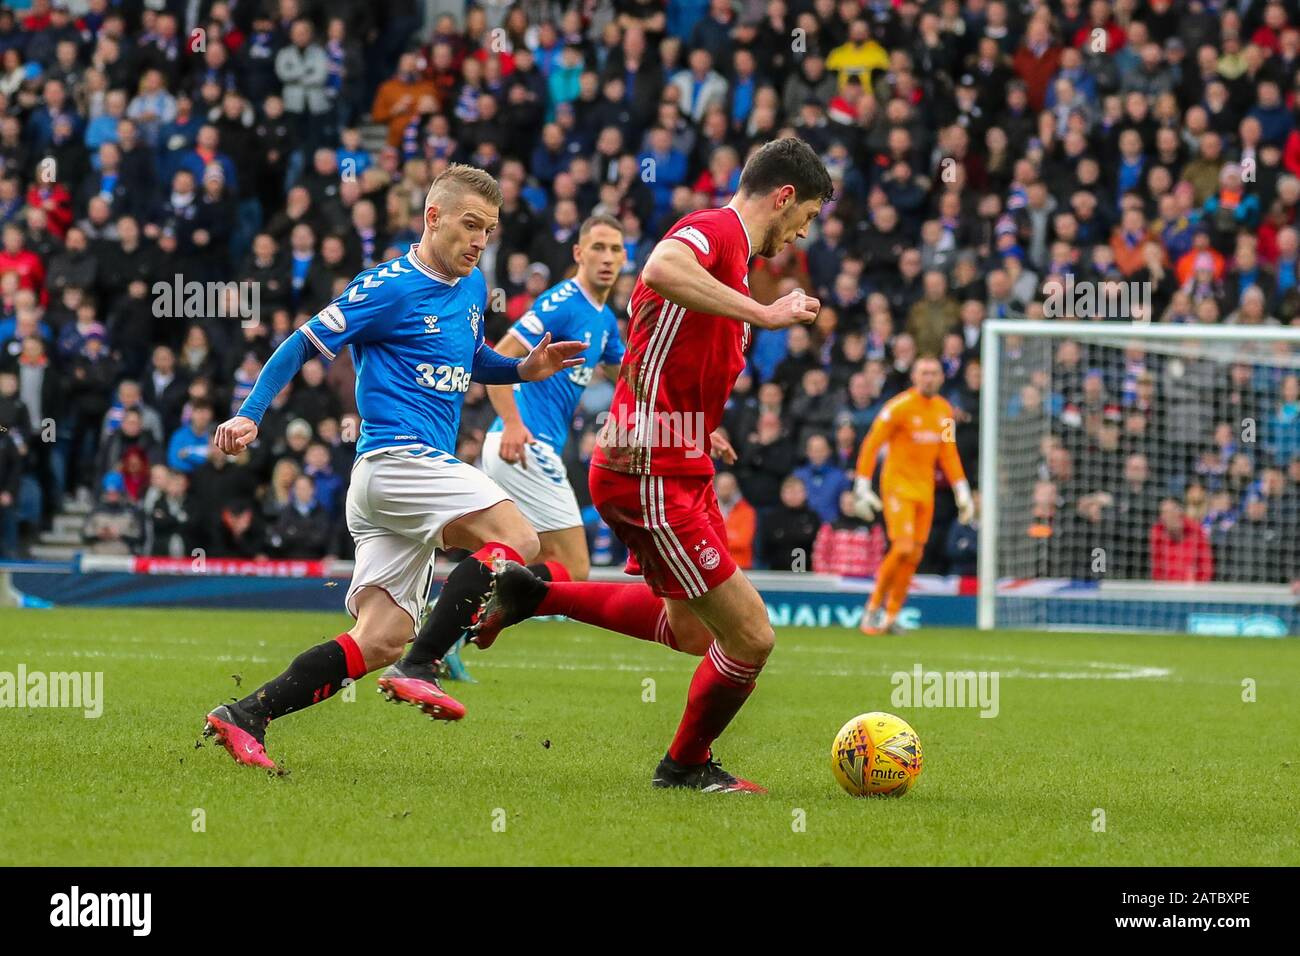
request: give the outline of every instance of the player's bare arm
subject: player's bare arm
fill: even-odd
[[[507,462],[519,464],[523,468],[527,467],[524,448],[535,439],[522,420],[515,398],[513,386],[503,385],[494,385],[487,388],[489,400],[503,423],[502,437],[499,452],[501,459]],[[525,358],[529,351],[528,345],[516,335],[508,333],[495,345],[495,350],[501,355],[512,358]]]
[[[732,289],[711,275],[681,241],[664,241],[657,245],[644,266],[641,277],[644,284],[664,298],[688,310],[709,313],[739,320],[759,328],[779,329],[802,323],[807,324],[815,320],[820,304],[817,299],[800,291],[794,291],[768,305],[761,305],[751,298]]]

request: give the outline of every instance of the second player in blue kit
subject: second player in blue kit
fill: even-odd
[[[512,386],[489,386],[489,396],[499,416],[487,434],[483,451],[483,470],[511,496],[520,510],[538,532],[542,548],[537,561],[550,579],[586,579],[591,564],[577,499],[567,476],[562,457],[576,408],[598,365],[612,381],[616,380],[625,350],[616,317],[607,301],[626,261],[622,225],[611,216],[593,216],[582,224],[574,251],[577,274],[544,291],[497,345],[499,351],[506,356],[524,356],[549,334],[553,340],[585,342],[581,365],[545,380]]]

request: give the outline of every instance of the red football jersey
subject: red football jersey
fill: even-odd
[[[713,474],[709,436],[720,424],[725,404],[745,362],[745,353],[750,341],[750,325],[736,319],[687,310],[665,299],[638,279],[630,302],[626,352],[608,416],[592,461],[595,465],[630,474],[665,476]],[[748,269],[751,251],[749,238],[737,212],[730,207],[689,213],[671,228],[663,241],[682,241],[714,278],[735,290],[749,296]]]

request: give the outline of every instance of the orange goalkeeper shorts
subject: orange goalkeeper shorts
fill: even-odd
[[[883,497],[884,519],[888,536],[891,546],[903,540],[910,541],[923,548],[928,539],[933,519],[934,509],[933,499],[926,501],[905,497],[895,493],[885,493]]]

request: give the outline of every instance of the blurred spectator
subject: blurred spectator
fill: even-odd
[[[843,468],[831,459],[831,445],[823,434],[815,434],[808,437],[805,447],[807,464],[797,469],[793,473],[803,484],[808,505],[818,516],[822,522],[833,522],[840,514],[840,499],[843,492],[851,489],[851,483]]]
[[[222,505],[210,519],[211,527],[208,533],[210,556],[257,560],[264,559],[266,555],[265,528],[248,499],[239,499]]]
[[[99,500],[85,521],[82,532],[82,539],[91,553],[98,554],[125,555],[132,554],[143,539],[143,527],[139,511],[126,497],[124,480],[120,474],[112,472],[104,477],[100,490]]]
[[[1287,375],[1282,379],[1279,397],[1262,425],[1263,442],[1275,461],[1288,461],[1294,455],[1300,452],[1300,379],[1295,375]]]
[[[756,511],[742,496],[735,475],[730,472],[719,472],[714,479],[714,486],[720,509],[726,524],[729,552],[741,569],[752,569],[754,562],[754,542],[756,530]]]
[[[1232,582],[1261,584],[1287,583],[1291,571],[1283,555],[1283,529],[1276,514],[1271,514],[1267,501],[1261,494],[1248,495],[1242,517],[1224,534],[1215,565],[1215,579]]]
[[[145,524],[145,542],[143,553],[156,556],[185,557],[190,556],[194,541],[194,526],[197,516],[193,515],[188,496],[189,477],[183,472],[164,468],[161,482],[152,484],[144,502]]]
[[[774,570],[791,571],[810,571],[813,546],[822,522],[814,511],[808,507],[806,490],[802,481],[792,474],[780,484],[780,504],[763,518],[760,529],[762,556],[768,567]]]
[[[325,513],[335,519],[342,514],[343,508],[344,479],[335,473],[331,460],[329,450],[319,442],[314,442],[307,448],[303,468],[303,474],[312,479],[314,497]]]
[[[100,446],[96,476],[100,479],[109,472],[120,471],[130,487],[131,478],[125,465],[127,457],[143,462],[146,469],[161,456],[161,451],[154,437],[143,428],[143,420],[140,408],[130,408],[124,412],[119,426]],[[128,486],[128,493],[132,500],[138,500],[139,496]]]
[[[332,537],[332,522],[327,511],[317,499],[315,483],[305,473],[294,480],[289,503],[281,512],[267,535],[268,552],[273,556],[288,559],[307,559],[327,554]]]
[[[1056,577],[1061,575],[1065,562],[1065,550],[1069,544],[1064,539],[1059,514],[1058,487],[1051,481],[1040,480],[1033,485],[1029,521],[1023,533],[1028,550],[1033,556],[1033,575],[1041,577]]]
[[[289,44],[280,49],[275,58],[275,73],[283,86],[284,110],[297,127],[299,140],[308,151],[318,142],[326,141],[333,127],[332,122],[327,119],[331,109],[328,87],[329,77],[329,61],[325,51],[314,39],[314,30],[310,20],[298,19],[289,28]]]
[[[979,510],[981,499],[979,491],[974,491],[972,495],[976,508],[976,518],[970,525],[964,525],[955,519],[951,524],[945,544],[949,573],[964,576],[973,576],[977,574],[979,522]]]
[[[303,472],[298,464],[290,458],[283,458],[276,462],[261,502],[262,518],[271,525],[277,520],[281,512],[291,504],[294,483]]]
[[[839,399],[829,392],[829,375],[824,368],[813,368],[805,372],[795,393],[789,402],[786,415],[796,430],[795,439],[797,446],[806,447],[813,437],[829,438],[834,428],[834,421]]]
[[[94,461],[96,444],[103,419],[110,406],[110,397],[118,368],[107,349],[102,326],[97,326],[86,334],[79,350],[69,363],[68,399],[71,421],[71,440],[68,473],[73,482],[80,487],[91,487],[94,483]]]
[[[206,401],[191,403],[189,422],[176,430],[170,439],[167,451],[167,460],[170,467],[187,474],[192,473],[208,458],[209,433],[213,425],[213,409]]]
[[[871,577],[878,570],[886,549],[885,537],[880,524],[872,525],[856,515],[853,495],[851,489],[840,492],[837,504],[837,513],[832,520],[821,525],[814,541],[812,570],[818,573],[836,574],[854,577]]]
[[[20,557],[19,540],[19,500],[24,463],[25,450],[20,433],[9,427],[2,427],[0,431],[0,558],[15,559]]]
[[[793,472],[796,461],[795,448],[784,436],[781,420],[776,412],[763,412],[758,418],[755,431],[742,446],[745,450],[737,473],[745,498],[761,513],[778,503],[782,481]]]
[[[1150,529],[1151,579],[1158,581],[1203,582],[1212,580],[1214,575],[1214,561],[1209,541],[1201,527],[1186,516],[1181,502],[1177,498],[1167,497],[1159,504],[1159,520]]]

